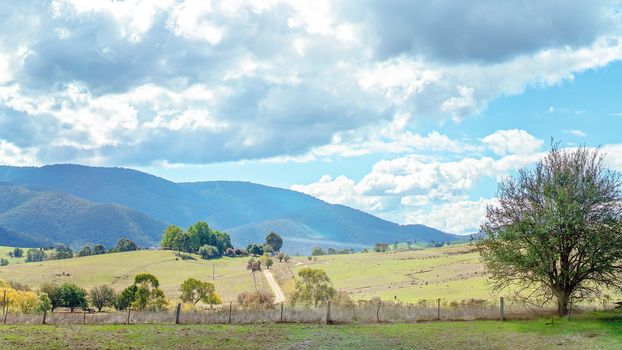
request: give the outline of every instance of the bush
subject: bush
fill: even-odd
[[[208,245],[204,245],[200,247],[198,252],[200,256],[204,259],[211,259],[220,257],[220,254],[218,248],[214,246]]]
[[[241,307],[245,309],[257,310],[274,308],[274,298],[272,294],[265,291],[255,291],[253,292],[244,292],[238,295],[237,300]]]
[[[355,303],[354,302],[350,296],[346,291],[338,291],[331,300],[335,306],[338,306],[347,308],[351,308],[355,307]]]
[[[223,255],[230,257],[232,257],[236,255],[235,252],[236,251],[232,248],[227,248],[224,253]]]
[[[235,252],[235,256],[247,256],[248,254],[245,250],[238,248],[237,248],[233,251]]]
[[[260,256],[264,254],[264,250],[262,246],[257,244],[249,244],[247,247],[247,251],[249,255],[251,255]]]
[[[23,257],[23,250],[20,248],[14,248],[13,252],[13,257],[15,258],[19,258]]]
[[[47,284],[43,284],[40,288],[40,293],[43,293],[47,295],[51,302],[51,310],[53,311],[57,308],[61,306],[62,302],[60,297],[59,288],[59,287],[55,285],[50,283],[45,283]]]
[[[253,271],[251,272],[261,271],[261,261],[258,259],[252,258],[251,257],[247,263],[247,269]]]
[[[0,259],[0,267],[9,265],[9,261],[7,259],[1,258]]]

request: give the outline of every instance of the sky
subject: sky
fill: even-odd
[[[0,165],[33,166],[61,163],[126,167],[145,171],[173,181],[243,180],[302,191],[332,203],[344,204],[402,224],[419,223],[457,234],[477,231],[487,206],[495,203],[497,181],[539,160],[554,140],[564,147],[601,146],[610,168],[622,171],[622,1],[504,1],[342,0],[338,1],[250,0],[212,1],[153,0],[149,1],[38,0],[0,3]]]

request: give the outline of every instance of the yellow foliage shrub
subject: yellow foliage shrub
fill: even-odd
[[[28,291],[21,291],[10,288],[10,286],[7,282],[0,280],[0,303],[2,303],[3,298],[6,291],[6,298],[8,305],[9,312],[18,313],[29,313],[36,312],[40,302],[38,297],[36,293]]]

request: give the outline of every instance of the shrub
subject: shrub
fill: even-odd
[[[235,256],[247,256],[248,254],[245,250],[238,248],[237,248],[234,250]]]
[[[255,291],[253,292],[244,292],[238,295],[237,300],[241,307],[245,309],[259,310],[262,309],[269,309],[274,307],[274,298],[272,294],[265,291]]]
[[[0,259],[0,267],[9,265],[9,261],[7,259],[1,258]]]
[[[252,255],[259,256],[264,254],[264,250],[262,246],[257,244],[250,244],[247,246],[247,250],[248,254]]]
[[[338,291],[333,297],[331,300],[334,305],[348,308],[352,308],[356,306],[355,305],[354,302],[350,296],[350,294],[345,291]]]
[[[40,288],[40,293],[43,293],[47,295],[51,302],[51,310],[53,311],[57,308],[61,306],[62,303],[61,298],[59,291],[59,287],[55,285],[50,283],[45,283],[47,284],[43,284]]]
[[[218,248],[214,246],[208,245],[204,245],[200,247],[198,252],[200,256],[204,259],[211,259],[220,257],[220,254]]]
[[[235,252],[236,251],[232,248],[227,248],[224,253],[225,256],[232,257],[236,255]]]
[[[15,258],[19,258],[23,257],[23,250],[20,248],[14,248],[13,252],[13,257]]]

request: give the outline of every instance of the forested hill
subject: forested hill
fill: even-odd
[[[399,225],[349,207],[330,204],[308,195],[294,191],[244,182],[217,181],[190,183],[176,183],[138,171],[121,168],[107,168],[72,165],[54,165],[41,167],[0,167],[0,182],[27,187],[30,191],[63,193],[70,195],[72,199],[102,204],[117,204],[117,210],[133,209],[131,217],[143,213],[141,219],[151,223],[140,226],[143,237],[155,240],[161,233],[160,226],[153,222],[172,223],[184,227],[202,219],[217,229],[229,232],[235,244],[240,245],[260,240],[271,230],[279,232],[285,239],[285,250],[307,252],[313,245],[349,247],[369,246],[377,242],[412,241],[457,241],[464,237],[452,235],[421,225]],[[88,235],[76,232],[76,240],[83,239],[90,241],[95,232],[91,231]],[[102,226],[97,216],[92,216],[92,227]],[[12,230],[18,226],[4,227]]]

